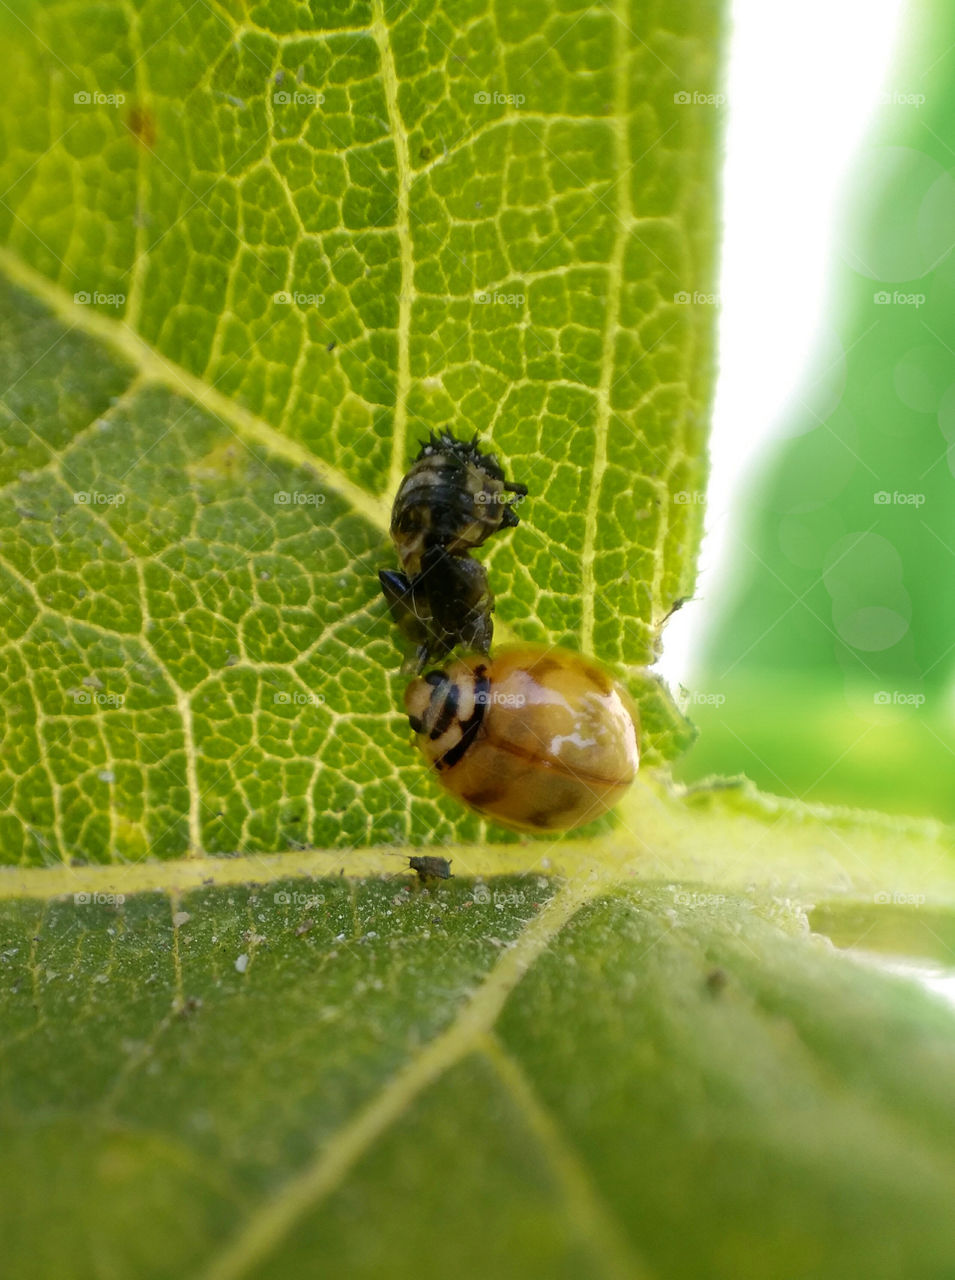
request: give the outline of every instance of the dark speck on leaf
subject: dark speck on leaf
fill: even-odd
[[[155,145],[157,133],[155,117],[149,110],[141,106],[134,106],[129,109],[126,122],[128,130],[146,147],[152,149]]]
[[[326,350],[329,352],[333,351],[337,345],[337,341],[332,341],[327,345]]]
[[[707,989],[714,997],[720,994],[725,988],[728,982],[728,975],[724,969],[717,967],[707,973],[705,981]]]

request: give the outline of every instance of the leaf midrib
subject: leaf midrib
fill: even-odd
[[[950,906],[955,899],[953,831],[941,824],[874,813],[807,806],[748,791],[719,809],[720,787],[709,794],[709,807],[695,807],[693,799],[650,780],[637,781],[625,803],[622,826],[587,837],[570,833],[554,838],[493,845],[441,845],[441,854],[451,860],[456,878],[540,874],[581,880],[596,876],[605,888],[627,883],[697,885],[733,893],[757,893],[809,906],[838,901],[872,905],[875,892],[921,893],[927,905]],[[297,878],[408,876],[407,859],[427,846],[389,844],[346,849],[325,848],[96,865],[0,868],[0,899],[50,899],[81,892],[132,894],[153,891],[175,893],[210,885],[271,884]],[[763,858],[763,848],[771,839],[776,851],[772,860]]]

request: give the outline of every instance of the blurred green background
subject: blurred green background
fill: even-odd
[[[803,798],[955,820],[955,696],[955,251],[955,6],[948,1],[930,7],[906,6],[897,51],[864,144],[850,175],[832,270],[826,323],[839,342],[820,344],[812,372],[781,422],[781,438],[773,458],[738,505],[748,514],[731,538],[731,589],[706,604],[715,619],[692,677],[688,714],[701,733],[678,771],[685,780],[742,771],[767,790]]]

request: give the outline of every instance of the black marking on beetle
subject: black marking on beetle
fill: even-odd
[[[462,793],[462,797],[466,802],[474,807],[479,808],[486,806],[500,799],[506,793],[506,784],[502,782],[501,784],[493,785],[471,793]]]
[[[550,672],[562,670],[564,666],[562,662],[549,656],[544,656],[534,662],[529,666],[528,671],[533,674],[536,679],[540,680]]]
[[[443,755],[436,765],[437,769],[452,768],[460,761],[478,733],[484,718],[490,685],[489,679],[480,674],[486,669],[482,666],[475,671],[474,711],[467,721],[461,724],[461,739]]]
[[[445,691],[443,703],[438,713],[436,721],[431,731],[430,736],[432,740],[437,740],[446,732],[457,715],[459,698],[459,685],[448,680]]]

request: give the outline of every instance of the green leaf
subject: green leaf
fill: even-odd
[[[645,850],[632,846],[612,870],[595,868],[586,840],[566,849],[568,882],[525,872],[476,882],[458,877],[429,892],[395,876],[361,880],[331,873],[332,855],[305,877],[262,862],[252,888],[248,863],[166,864],[166,890],[115,899],[146,869],[101,867],[68,873],[25,871],[15,894],[70,873],[78,897],[6,900],[0,910],[2,1001],[0,1220],[8,1253],[26,1276],[305,1276],[320,1268],[350,1275],[645,1276],[941,1276],[950,1259],[955,1027],[950,1012],[900,979],[872,975],[808,934],[803,899],[781,902],[799,868],[812,895],[855,893],[861,906],[871,883],[847,869],[905,847],[892,876],[899,891],[916,884],[949,907],[926,918],[926,929],[952,929],[951,836],[847,814],[809,814],[726,788],[684,801],[644,796]],[[777,884],[755,896],[742,889],[772,848]]]
[[[773,802],[731,782],[685,794],[668,788],[666,768],[689,732],[651,672],[663,619],[692,586],[712,363],[711,316],[679,296],[712,292],[718,111],[691,98],[715,89],[722,28],[717,0],[599,7],[501,3],[458,11],[373,4],[174,7],[152,0],[139,5],[23,5],[0,13],[9,56],[0,160],[0,361],[6,390],[0,468],[0,695],[3,707],[0,836],[0,1223],[10,1264],[21,1277],[407,1275],[939,1276],[950,1258],[952,1021],[929,997],[856,967],[807,934],[807,909],[867,911],[875,895],[921,894],[945,937],[954,899],[949,832]],[[491,831],[440,793],[412,751],[399,707],[401,650],[377,592],[376,569],[394,561],[387,532],[390,499],[420,435],[441,425],[481,433],[531,491],[520,525],[485,556],[498,600],[498,636],[571,644],[615,666],[639,700],[646,770],[617,817],[573,838],[530,842]],[[407,854],[425,846],[453,854],[455,879],[427,890],[403,874]]]
[[[16,656],[7,675],[12,738],[0,779],[15,801],[3,833],[5,858],[35,863],[477,838],[483,827],[438,791],[413,757],[398,714],[400,648],[377,589],[376,568],[395,562],[387,533],[389,503],[421,435],[438,426],[482,434],[532,490],[522,525],[487,554],[503,637],[567,643],[616,664],[645,704],[644,745],[651,765],[685,746],[688,728],[643,668],[655,656],[660,622],[690,586],[700,507],[676,497],[702,488],[705,410],[712,379],[710,318],[677,298],[712,281],[716,111],[674,101],[685,82],[704,89],[715,77],[718,29],[716,0],[699,0],[664,23],[646,10],[478,9],[458,33],[441,14],[358,5],[311,20],[282,11],[238,20],[203,4],[171,19],[162,3],[112,9],[38,6],[4,18],[12,45],[9,102],[45,91],[27,131],[11,116],[16,143],[0,162],[4,329],[8,426],[0,570],[10,610],[1,623]]]

